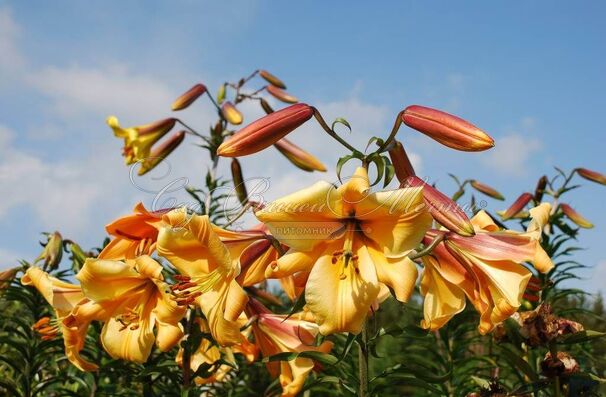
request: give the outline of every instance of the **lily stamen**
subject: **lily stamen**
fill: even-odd
[[[217,283],[221,281],[222,275],[217,269],[204,276],[194,277],[179,275],[175,276],[175,279],[179,282],[169,287],[173,296],[172,299],[180,306],[186,306],[192,304],[196,298],[214,288]]]

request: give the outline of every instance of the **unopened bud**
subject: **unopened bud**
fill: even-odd
[[[233,181],[235,191],[238,199],[243,206],[247,203],[248,195],[245,183],[242,172],[241,166],[239,162],[236,158],[233,158],[231,164],[232,179]]]
[[[217,100],[218,104],[220,104],[225,100],[226,94],[226,86],[227,85],[223,84],[219,87],[219,89],[217,93]]]
[[[519,196],[516,200],[508,209],[503,212],[499,213],[503,220],[507,220],[513,217],[522,211],[526,206],[533,198],[533,195],[529,193],[524,193]]]
[[[16,275],[19,270],[19,268],[11,268],[0,272],[0,291],[6,289],[14,279]]]
[[[231,157],[239,157],[255,153],[260,151],[275,143],[311,118],[313,114],[313,108],[306,104],[301,103],[293,105],[270,114],[255,121],[242,129],[221,144],[217,150],[218,156]]]
[[[283,89],[286,89],[286,85],[278,78],[267,71],[265,70],[260,70],[259,75],[273,86]]]
[[[599,184],[606,185],[606,175],[593,171],[583,168],[579,168],[575,170],[580,176],[586,179]]]
[[[471,180],[470,183],[473,188],[478,191],[486,195],[495,199],[503,201],[504,199],[503,195],[493,188],[487,185],[476,180]]]
[[[494,147],[494,140],[483,131],[470,123],[460,118],[438,110],[418,105],[413,105],[406,108],[402,114],[402,121],[408,126],[428,136],[446,146],[457,150],[466,151],[483,151]]]
[[[63,250],[63,242],[61,234],[56,231],[53,233],[47,234],[47,241],[42,252],[35,262],[42,260],[44,260],[44,264],[45,270],[50,271],[56,269],[60,263],[62,258]]]
[[[395,140],[393,147],[389,150],[389,154],[393,167],[394,165],[395,173],[397,178],[400,183],[405,182],[408,177],[416,175],[414,169],[408,156],[401,142]]]
[[[548,179],[546,175],[543,175],[538,181],[535,189],[534,196],[534,200],[536,203],[540,203],[543,197],[544,192],[547,184],[548,183]]]
[[[243,119],[242,113],[230,102],[225,102],[221,108],[221,112],[223,116],[229,123],[234,125],[238,125],[242,123]]]
[[[289,161],[302,170],[310,172],[316,171],[325,172],[326,168],[323,163],[314,156],[296,145],[284,138],[273,144]]]
[[[274,86],[273,85],[269,85],[266,89],[269,94],[270,94],[277,99],[283,102],[293,104],[298,102],[297,98],[289,94],[281,89]]]
[[[260,100],[260,104],[266,114],[270,114],[274,112],[273,108],[270,105],[265,99],[261,98]]]
[[[579,213],[567,204],[563,203],[560,204],[560,208],[565,215],[573,222],[577,225],[582,228],[592,228],[595,226],[585,218]]]
[[[148,134],[158,134],[158,139],[159,139],[172,129],[176,123],[177,119],[173,118],[166,118],[143,126],[135,127],[141,137]]]
[[[142,163],[138,173],[139,177],[150,171],[154,168],[169,155],[174,150],[181,144],[185,137],[185,131],[179,131],[160,144],[158,147],[154,147],[151,153],[149,158],[145,159]]]
[[[455,202],[445,195],[415,176],[411,176],[400,186],[423,187],[423,193],[424,201],[428,208],[429,212],[436,221],[449,230],[462,236],[473,236],[475,233],[473,226],[465,213]]]
[[[172,105],[172,110],[176,111],[184,109],[191,105],[196,99],[202,95],[207,91],[207,87],[202,84],[196,84],[186,92],[176,99]]]

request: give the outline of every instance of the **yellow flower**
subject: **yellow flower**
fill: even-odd
[[[436,247],[431,254],[422,258],[425,268],[421,282],[421,291],[424,298],[424,319],[421,326],[433,330],[438,329],[444,325],[456,314],[465,308],[465,295],[469,299],[480,314],[479,333],[484,334],[489,332],[499,323],[511,316],[519,308],[525,288],[532,274],[522,263],[530,261],[539,272],[546,273],[554,266],[540,244],[541,231],[548,221],[551,207],[548,203],[544,203],[530,210],[532,219],[526,233],[500,229],[485,212],[481,211],[471,219],[476,235],[472,237],[462,237],[450,232],[446,233],[445,240]],[[440,231],[431,230],[424,241],[428,244]]]
[[[164,119],[146,125],[124,128],[120,126],[118,119],[114,116],[109,116],[106,121],[113,131],[115,136],[124,139],[124,144],[123,153],[127,165],[147,159],[150,155],[152,146],[174,127],[177,119],[171,118]]]
[[[230,345],[239,343],[241,339],[239,327],[237,320],[247,301],[247,296],[242,288],[235,280],[240,271],[237,259],[232,258],[228,249],[221,240],[207,216],[189,215],[184,208],[168,212],[163,219],[167,226],[161,228],[158,238],[157,247],[158,254],[169,260],[181,275],[176,278],[182,282],[172,287],[178,304],[186,306],[195,302],[201,309],[208,321],[212,337],[221,345]]]
[[[70,362],[82,371],[93,371],[97,369],[96,365],[85,360],[81,357],[79,353],[84,346],[84,340],[88,324],[78,329],[71,329],[63,324],[63,321],[75,308],[88,302],[79,286],[68,283],[51,276],[37,267],[30,267],[21,279],[22,284],[27,285],[31,285],[38,290],[55,311],[55,319],[44,317],[37,322],[33,327],[45,340],[52,339],[60,333],[63,334],[65,353]]]
[[[112,357],[142,363],[146,361],[155,342],[160,350],[166,351],[173,347],[184,336],[178,321],[185,315],[185,309],[177,305],[172,299],[169,286],[163,281],[161,265],[148,256],[141,256],[134,260],[120,261],[93,259],[88,259],[76,277],[80,281],[84,295],[92,301],[76,308],[64,321],[65,325],[75,328],[94,320],[105,322],[101,335],[101,340],[105,349]]]
[[[294,274],[309,273],[305,289],[307,306],[316,318],[322,333],[345,332],[359,333],[370,307],[376,299],[383,284],[389,287],[399,301],[406,301],[412,292],[417,276],[416,266],[406,255],[419,244],[432,221],[423,201],[422,188],[404,188],[391,191],[371,193],[366,169],[358,168],[350,180],[338,188],[326,182],[318,182],[310,187],[275,201],[256,213],[257,218],[265,223],[275,237],[291,249],[266,271],[266,277],[279,278]]]
[[[314,351],[328,353],[334,345],[329,341],[325,341],[319,346],[314,345],[316,337],[319,331],[318,326],[313,322],[309,321],[309,313],[299,313],[288,318],[284,315],[274,314],[255,299],[251,299],[247,308],[247,315],[251,317],[255,316],[256,320],[252,322],[253,337],[264,358],[284,352],[298,353],[306,351]],[[267,363],[268,370],[273,377],[279,376],[282,392],[281,396],[285,397],[296,396],[301,390],[308,375],[314,367],[314,362],[311,358],[298,357],[293,360]]]

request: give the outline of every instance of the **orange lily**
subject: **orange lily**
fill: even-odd
[[[115,136],[124,139],[123,155],[124,155],[126,164],[129,165],[147,159],[150,155],[152,146],[162,138],[167,133],[173,128],[177,120],[173,118],[169,118],[161,120],[145,125],[126,128],[121,127],[118,120],[115,116],[109,116],[106,121],[109,126],[113,131]]]

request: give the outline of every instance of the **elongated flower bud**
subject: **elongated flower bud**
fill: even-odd
[[[595,226],[585,218],[579,213],[567,204],[563,203],[560,204],[560,208],[565,215],[573,222],[580,227],[585,228],[592,228]]]
[[[493,188],[476,180],[471,180],[470,183],[473,188],[482,193],[486,195],[495,199],[503,201],[504,199],[503,195]]]
[[[392,163],[394,167],[396,176],[398,180],[401,183],[405,182],[408,177],[416,175],[414,169],[406,152],[401,142],[395,140],[393,147],[389,151],[389,155]]]
[[[534,196],[534,200],[536,203],[540,203],[543,197],[544,192],[547,185],[548,179],[546,175],[543,175],[538,181],[535,189]]]
[[[325,172],[326,168],[322,162],[312,155],[285,138],[283,138],[273,145],[289,160],[297,167],[305,171],[311,172],[316,171]]]
[[[247,203],[248,199],[248,195],[245,183],[242,172],[241,166],[239,162],[236,158],[232,158],[231,167],[232,178],[236,195],[239,201],[243,206]]]
[[[306,104],[301,103],[293,105],[270,114],[255,121],[242,129],[221,144],[217,151],[218,156],[231,157],[239,157],[255,153],[264,149],[278,141],[311,118],[313,114],[313,108]]]
[[[139,177],[150,171],[154,168],[162,161],[174,150],[181,144],[185,137],[186,131],[179,131],[160,144],[159,146],[153,148],[149,158],[145,159],[142,163],[138,173]]]
[[[273,86],[283,89],[286,89],[286,85],[278,78],[272,74],[265,70],[260,70],[259,75]]]
[[[270,114],[274,112],[273,108],[270,105],[265,99],[261,98],[260,100],[260,104],[266,114]]]
[[[297,98],[289,94],[281,89],[271,85],[266,87],[266,89],[268,93],[269,93],[277,99],[283,102],[293,104],[298,102]]]
[[[242,114],[232,103],[228,101],[223,104],[221,108],[221,112],[223,116],[230,124],[237,125],[241,124],[243,120]]]
[[[503,220],[507,220],[513,217],[522,211],[526,206],[533,198],[533,195],[529,193],[524,193],[519,196],[513,204],[506,210],[500,214]]]
[[[226,84],[222,84],[219,88],[217,94],[217,99],[216,99],[218,104],[223,104],[221,103],[225,100],[226,94]]]
[[[0,291],[1,291],[7,288],[14,279],[16,275],[19,270],[19,268],[11,268],[0,272]]]
[[[411,176],[401,185],[413,187],[423,187],[423,193],[424,201],[427,206],[430,213],[436,221],[449,230],[462,236],[473,236],[475,233],[473,226],[465,213],[455,202],[445,195],[415,176]]]
[[[586,179],[599,184],[606,185],[606,175],[593,171],[583,168],[577,168],[576,171],[580,176]]]
[[[196,99],[202,95],[207,91],[207,87],[202,84],[196,84],[186,92],[179,97],[173,102],[172,106],[172,110],[176,111],[184,109],[191,105]]]
[[[428,136],[446,146],[457,150],[466,151],[483,151],[494,147],[494,140],[483,131],[470,123],[460,118],[438,110],[418,105],[413,105],[406,108],[402,114],[402,121],[408,126]]]
[[[56,269],[60,263],[62,258],[63,250],[63,240],[61,235],[57,230],[53,233],[47,234],[47,241],[42,252],[36,260],[35,263],[43,259],[46,270],[50,271]]]

